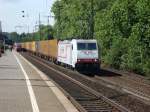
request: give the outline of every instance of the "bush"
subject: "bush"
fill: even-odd
[[[114,38],[113,41],[112,45],[109,51],[108,51],[106,56],[105,57],[105,62],[109,64],[114,67],[119,69],[122,62],[122,58],[121,58],[123,55],[124,54],[127,52],[126,43],[126,39],[120,38]]]
[[[147,75],[150,79],[150,58],[148,59],[147,60],[143,65],[143,71],[145,75],[146,73],[146,77]]]

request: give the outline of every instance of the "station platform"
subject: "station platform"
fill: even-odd
[[[4,55],[0,58],[0,112],[79,112],[56,86],[45,74],[41,72],[34,66],[20,55],[14,51],[13,52],[9,51],[6,51]]]

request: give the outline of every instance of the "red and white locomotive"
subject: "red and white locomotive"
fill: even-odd
[[[74,40],[70,40],[60,41],[58,43],[58,54],[57,61],[68,65],[72,67],[72,68],[89,70],[98,70],[100,67],[100,63],[99,59],[98,48],[97,41],[95,40],[85,40],[81,39],[77,40],[78,39],[72,39]]]

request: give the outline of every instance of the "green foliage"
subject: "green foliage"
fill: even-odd
[[[3,44],[1,42],[0,44],[0,48],[2,48]]]
[[[138,41],[139,35],[138,26],[140,25],[137,25],[133,27],[131,36],[129,37],[127,45],[128,45],[128,49],[126,54],[124,54],[123,59],[122,67],[127,69],[130,70],[130,69],[133,70],[137,71],[141,71],[142,65],[142,58],[143,54],[141,53],[143,53],[142,49],[143,50],[139,40]]]
[[[90,26],[92,23],[94,27],[94,38],[98,40],[98,44],[101,46],[100,55],[102,56],[102,60],[107,64],[114,67],[119,69],[123,69],[147,75],[150,75],[150,13],[149,15],[150,9],[150,4],[149,0],[81,0],[61,0],[55,2],[53,6],[52,10],[55,15],[56,22],[54,26],[54,32],[55,30],[54,36],[58,38],[65,39],[69,37],[91,38],[89,32],[92,30]],[[91,5],[91,4],[93,1],[93,11]],[[92,16],[94,21],[92,22]]]
[[[28,34],[24,34],[19,35],[14,32],[10,34],[14,41],[24,41],[43,40],[47,40],[49,35],[56,37],[54,38],[63,39],[74,38],[93,39],[93,37],[97,40],[100,47],[100,55],[105,64],[114,67],[118,69],[122,69],[139,73],[150,77],[150,4],[149,0],[58,0],[53,4],[52,11],[55,16],[55,22],[56,20],[54,27],[50,26],[40,25],[40,31]]]
[[[53,28],[53,27],[49,25],[41,25],[40,27],[40,31],[35,32],[31,33],[24,33],[20,34],[20,35],[15,32],[10,33],[8,34],[9,38],[15,42],[22,42],[35,41],[44,40],[48,40],[50,36],[52,39],[53,35],[53,31],[54,33]]]
[[[53,29],[52,26],[49,26],[47,25],[47,26],[42,25],[40,26],[40,31],[37,32],[37,37],[39,37],[40,40],[48,40],[48,37],[50,35],[53,36]],[[33,34],[34,35],[34,34]],[[36,37],[36,36],[35,37]],[[36,39],[36,38],[35,38]]]
[[[18,33],[16,32],[12,32],[8,34],[7,34],[10,39],[16,42],[19,42],[21,40]]]
[[[96,11],[98,11],[103,9],[108,6],[107,5],[108,0],[89,0],[63,0],[59,1],[56,1],[53,6],[52,11],[53,11],[55,15],[56,23],[54,28],[57,29],[57,33],[54,35],[59,38],[74,37],[90,38],[89,36],[90,28],[89,26],[91,25],[92,21],[94,18]],[[91,5],[92,3],[94,7],[95,6],[93,9],[93,12],[91,10],[92,6]],[[92,15],[93,14],[93,17],[91,17]],[[91,2],[93,1],[93,3]]]
[[[113,43],[111,47],[107,52],[106,56],[104,58],[106,61],[105,62],[113,67],[118,68],[120,68],[120,66],[122,62],[122,60],[123,54],[127,52],[126,39],[116,37],[116,38],[113,39]]]

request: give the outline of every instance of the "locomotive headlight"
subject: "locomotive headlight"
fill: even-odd
[[[80,62],[82,60],[79,59],[76,61]]]
[[[95,62],[98,62],[98,59],[94,59]]]

